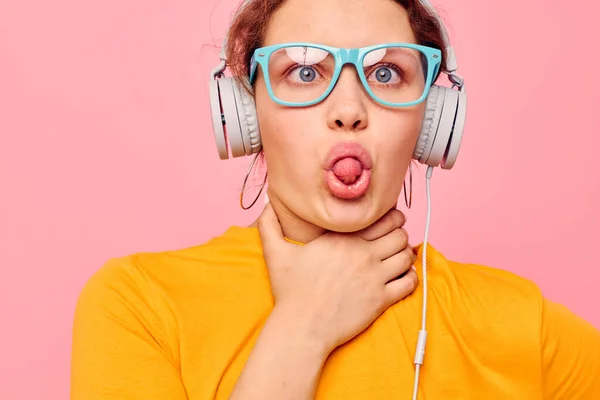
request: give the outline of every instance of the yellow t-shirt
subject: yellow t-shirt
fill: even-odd
[[[202,245],[177,251],[138,254],[111,260],[91,278],[80,296],[75,315],[72,361],[72,400],[122,399],[131,400],[194,400],[227,399],[273,306],[268,277],[257,228],[232,227],[223,234]],[[450,262],[429,245],[427,254],[429,290],[428,307],[428,340],[420,387],[420,400],[460,399],[515,399],[600,400],[600,332],[561,306],[544,299],[535,285],[508,272],[480,266]],[[422,291],[421,286],[416,292],[390,308],[359,336],[334,351],[325,363],[316,395],[316,400],[411,399],[414,374],[413,361],[421,317]],[[421,266],[422,256],[420,248],[417,269]]]

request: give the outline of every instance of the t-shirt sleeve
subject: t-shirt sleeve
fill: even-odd
[[[584,320],[574,314],[562,305],[543,299],[541,336],[542,356],[542,372],[544,399],[553,400],[585,400],[600,399],[600,331]]]
[[[110,261],[88,281],[81,294],[76,307],[73,332],[71,379],[71,400],[115,400],[119,399],[138,400],[185,400],[187,396],[182,382],[178,360],[170,345],[172,341],[157,314],[148,282],[144,274],[129,257]]]

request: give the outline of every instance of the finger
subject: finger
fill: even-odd
[[[377,256],[379,260],[384,260],[405,249],[408,245],[408,234],[404,228],[397,228],[382,237],[369,243],[369,245],[372,249],[373,253]]]
[[[371,241],[378,239],[397,228],[404,226],[406,219],[404,215],[400,210],[392,209],[378,220],[368,227],[355,233],[364,240]]]
[[[397,302],[403,299],[415,291],[418,285],[418,277],[415,271],[411,268],[404,277],[390,282],[385,285],[384,292],[384,303],[386,307],[388,307]]]
[[[265,251],[269,248],[278,244],[286,243],[280,223],[276,214],[271,204],[269,203],[265,205],[265,206],[263,211],[257,221],[257,226],[262,244]]]
[[[380,273],[382,281],[388,283],[405,275],[411,268],[414,264],[416,258],[411,247],[409,246],[402,251],[397,253],[383,261],[380,266],[378,273]]]

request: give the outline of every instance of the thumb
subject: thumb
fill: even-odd
[[[272,247],[278,245],[287,244],[284,238],[283,232],[280,223],[271,203],[267,203],[258,219],[257,224],[261,241],[265,252]]]

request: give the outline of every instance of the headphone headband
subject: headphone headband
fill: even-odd
[[[437,20],[440,27],[446,51],[446,72],[451,73],[455,72],[458,68],[458,66],[454,50],[451,44],[448,33],[446,27],[439,14],[435,8],[429,0],[420,0],[420,2],[424,7],[428,9]]]

